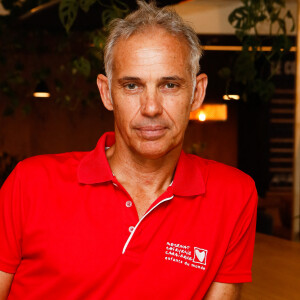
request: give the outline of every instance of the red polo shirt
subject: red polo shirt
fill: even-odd
[[[0,270],[11,273],[15,273],[9,299],[171,299],[201,299],[213,281],[232,283],[251,281],[251,267],[254,243],[256,207],[257,198],[254,183],[248,176],[236,169],[191,155],[181,154],[172,184],[152,205],[140,220],[131,198],[113,175],[105,155],[105,147],[114,144],[114,133],[108,133],[101,137],[95,150],[87,152],[37,156],[20,162],[2,188],[0,194]]]

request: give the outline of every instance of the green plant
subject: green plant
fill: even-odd
[[[42,80],[47,82],[54,100],[58,105],[74,110],[82,106],[98,104],[98,97],[95,87],[95,79],[97,74],[103,71],[103,49],[106,40],[108,23],[113,19],[125,17],[132,9],[136,8],[136,0],[60,0],[58,13],[62,24],[61,30],[55,31],[43,29],[43,25],[37,27],[23,28],[20,18],[25,15],[30,19],[29,11],[42,4],[52,2],[52,5],[57,5],[59,1],[45,0],[0,0],[4,8],[8,11],[8,15],[0,17],[0,69],[0,93],[1,101],[5,103],[4,115],[12,115],[17,108],[21,108],[26,114],[30,111],[32,100],[32,94],[37,83]],[[87,14],[92,12],[99,12],[99,26],[95,29],[81,30],[81,25],[79,20],[76,27],[76,21],[80,19],[79,15]],[[161,6],[177,3],[181,0],[160,0]]]
[[[294,31],[295,26],[294,19],[290,11],[285,9],[285,0],[241,0],[242,6],[235,9],[229,16],[228,21],[235,29],[236,36],[242,44],[242,50],[236,58],[231,68],[226,67],[219,71],[219,75],[227,80],[227,91],[233,83],[239,86],[241,95],[244,101],[250,100],[253,95],[260,100],[267,101],[272,97],[275,88],[272,79],[275,74],[276,69],[282,59],[289,51],[292,45],[292,41],[287,34],[288,30],[288,24],[290,21],[290,31]],[[262,35],[259,30],[263,25],[268,27],[268,35]],[[270,46],[269,51],[264,50],[263,46]]]
[[[119,0],[112,0],[108,1],[96,0],[61,0],[59,7],[59,16],[61,21],[67,32],[69,32],[73,24],[76,19],[79,9],[81,9],[87,13],[91,8],[94,4],[98,3],[103,8],[101,14],[101,18],[104,29],[106,29],[107,26],[112,19],[124,17],[130,11],[128,6],[125,1]]]
[[[2,70],[0,77],[0,91],[6,104],[3,114],[7,116],[13,114],[15,110],[20,107],[26,113],[30,112],[30,101],[24,102],[24,98],[30,98],[38,81],[43,80],[52,86],[52,95],[55,94],[54,101],[64,107],[75,109],[81,104],[93,105],[98,97],[90,86],[94,86],[97,73],[103,70],[103,49],[106,39],[108,22],[117,17],[123,18],[130,10],[125,1],[119,0],[62,0],[59,5],[59,16],[62,23],[61,30],[57,32],[50,32],[41,28],[33,28],[29,31],[14,26],[19,22],[18,18],[37,6],[51,1],[49,0],[1,0],[2,5],[10,13],[5,16],[0,16],[0,35],[1,39],[0,50],[0,66]],[[101,16],[102,26],[96,29],[78,33],[70,31],[81,9],[86,13],[91,9],[98,9]],[[49,63],[47,58],[51,52],[56,54]],[[25,61],[26,53],[31,55],[30,61]],[[78,89],[78,82],[81,86],[84,82],[85,88]],[[17,56],[17,62],[13,62]]]

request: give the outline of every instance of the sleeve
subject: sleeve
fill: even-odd
[[[233,283],[252,282],[252,275],[251,270],[253,257],[255,238],[256,225],[257,203],[258,198],[254,182],[253,181],[250,195],[248,194],[246,204],[243,206],[235,224],[233,232],[231,236],[229,244],[222,262],[214,281],[225,283]]]
[[[18,171],[19,164],[12,172],[4,183],[0,191],[0,261],[0,270],[9,273],[15,273],[21,259],[21,225],[22,209],[21,205],[22,203],[21,182]]]

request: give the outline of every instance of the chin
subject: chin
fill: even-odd
[[[163,153],[139,153],[141,152],[138,153],[141,158],[151,160],[156,160],[161,158],[165,156],[165,154]]]
[[[141,147],[135,150],[138,154],[141,157],[147,159],[153,159],[153,160],[161,158],[165,156],[174,149],[174,147],[170,147],[168,148],[161,145],[158,145],[150,147],[149,148],[149,144],[147,147]]]

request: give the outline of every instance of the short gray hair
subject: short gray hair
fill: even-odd
[[[113,56],[113,49],[119,39],[127,39],[133,35],[142,31],[148,27],[160,27],[173,35],[183,37],[186,41],[190,49],[190,69],[193,79],[195,79],[196,75],[200,70],[199,61],[202,55],[202,49],[196,33],[176,12],[166,8],[158,8],[153,0],[149,4],[143,1],[137,1],[139,8],[124,19],[114,19],[110,24],[110,33],[107,39],[106,45],[104,49],[104,61],[106,74],[110,83],[112,78]]]

